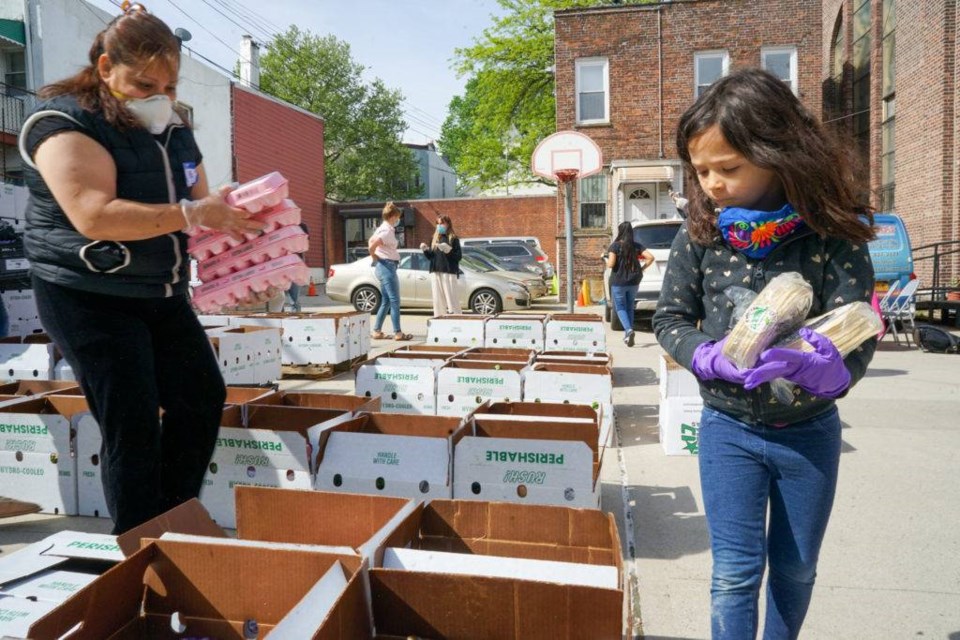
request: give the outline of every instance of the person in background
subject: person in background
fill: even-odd
[[[460,240],[455,233],[451,219],[445,215],[439,215],[436,220],[436,226],[430,245],[421,242],[420,248],[431,263],[429,270],[432,275],[432,294],[434,317],[446,314],[459,314],[461,310],[460,296],[458,287],[459,265],[462,256]]]
[[[264,228],[245,211],[228,206],[223,199],[228,190],[210,194],[201,154],[189,127],[175,106],[181,44],[165,23],[135,4],[96,35],[86,65],[76,75],[40,89],[40,103],[22,125],[20,147],[29,194],[24,241],[41,322],[76,374],[102,435],[101,453],[103,486],[115,533],[122,533],[199,494],[217,438],[226,388],[207,338],[190,304],[186,229],[197,225],[238,236]]]
[[[299,299],[302,292],[302,287],[295,283],[291,283],[291,285],[286,292],[286,297],[289,299],[292,311],[296,313],[301,313],[301,304]],[[306,224],[301,222],[299,225],[305,234],[309,234],[308,228]],[[302,260],[306,261],[306,254],[301,252],[300,256]]]
[[[635,335],[634,331],[635,307],[637,288],[642,279],[643,271],[655,262],[655,258],[651,252],[641,245],[634,244],[632,222],[626,221],[619,224],[617,237],[608,249],[605,258],[606,266],[612,270],[609,281],[613,307],[624,329],[624,341],[629,348],[634,345]]]
[[[375,231],[368,242],[368,248],[374,265],[376,277],[380,283],[381,302],[375,317],[372,339],[386,339],[382,329],[388,310],[390,314],[394,332],[394,339],[399,341],[412,339],[413,335],[403,333],[401,326],[399,283],[397,273],[400,258],[396,228],[400,221],[402,211],[392,202],[387,202],[382,213],[382,223]]]
[[[765,349],[752,368],[740,370],[722,352],[734,307],[725,292],[734,285],[758,292],[777,275],[797,271],[813,287],[812,317],[849,303],[870,300],[875,278],[866,243],[873,238],[872,213],[855,181],[851,163],[785,83],[766,71],[745,68],[716,81],[681,117],[676,134],[678,153],[687,174],[698,176],[690,196],[689,215],[674,239],[653,324],[657,339],[670,356],[696,376],[704,402],[699,431],[699,468],[713,563],[710,607],[713,639],[749,640],[757,636],[760,585],[769,566],[763,639],[797,639],[811,600],[820,550],[833,504],[841,449],[841,424],[836,403],[864,374],[877,346],[874,337],[843,358],[834,344],[822,334],[803,328],[799,331],[812,350]],[[769,382],[779,376],[797,385],[792,403],[775,401]]]
[[[670,190],[669,195],[673,201],[680,217],[685,219],[687,216],[687,212],[689,203],[688,199],[677,192]]]

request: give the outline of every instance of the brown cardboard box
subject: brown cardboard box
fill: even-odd
[[[258,399],[253,403],[259,405],[276,405],[328,409],[357,413],[362,412],[374,412],[380,410],[380,398],[360,396],[349,394],[339,394],[307,391],[307,392],[282,391],[275,394]]]
[[[45,395],[55,393],[61,395],[83,395],[78,383],[74,381],[46,380],[20,380],[3,384],[0,384],[0,394],[6,395],[23,396],[34,396]]]

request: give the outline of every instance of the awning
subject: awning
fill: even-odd
[[[641,166],[637,167],[622,167],[618,169],[620,182],[672,182],[674,174],[674,168],[671,166]]]
[[[19,20],[0,19],[0,39],[11,44],[15,44],[24,47],[26,44],[25,29],[24,22]]]
[[[382,207],[380,208],[365,208],[343,209],[338,209],[337,213],[344,219],[370,218],[372,217],[379,218],[382,214]]]

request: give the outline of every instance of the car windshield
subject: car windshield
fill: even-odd
[[[497,270],[492,266],[468,256],[463,256],[461,259],[461,264],[465,265],[472,271],[485,273]]]
[[[466,251],[467,256],[476,261],[482,262],[492,267],[493,269],[510,271],[512,268],[501,260],[499,257],[489,252],[482,249],[471,248]]]
[[[662,225],[652,225],[642,226],[634,228],[634,242],[648,249],[667,249],[671,246],[675,236],[680,228],[680,224],[664,224]]]
[[[488,250],[498,256],[504,257],[519,256],[529,256],[530,252],[524,245],[510,245],[504,244],[502,245],[489,245]]]

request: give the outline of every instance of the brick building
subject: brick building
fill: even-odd
[[[396,201],[403,210],[401,247],[417,247],[422,242],[430,242],[434,229],[437,214],[449,215],[457,234],[464,238],[483,236],[535,236],[540,239],[543,249],[555,265],[557,257],[557,240],[554,233],[557,228],[556,198],[552,195]],[[362,255],[366,255],[367,241],[380,222],[384,202],[344,203],[326,202],[326,239],[327,265],[349,261],[346,252],[356,246]]]
[[[873,204],[878,210],[894,211],[903,217],[914,247],[960,238],[960,109],[957,26],[957,3],[953,0],[823,0],[822,15],[824,121],[856,142]],[[932,261],[921,260],[915,264],[922,288],[930,285]],[[941,267],[941,284],[960,273],[960,265],[955,256]],[[915,258],[930,252],[916,253]]]
[[[675,129],[680,116],[707,86],[732,69],[751,66],[768,68],[790,84],[805,104],[818,113],[821,105],[821,2],[817,0],[737,0],[705,0],[690,2],[623,6],[613,5],[555,12],[557,130],[577,130],[591,137],[603,150],[604,172],[579,182],[575,199],[575,282],[601,275],[603,265],[596,259],[610,241],[612,231],[622,221],[674,217],[677,213],[667,193],[671,189],[683,192],[685,179],[675,146]]]

